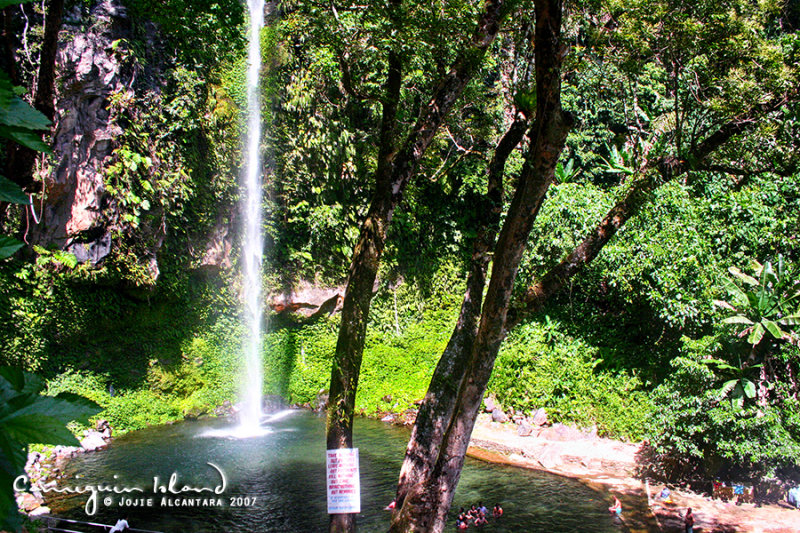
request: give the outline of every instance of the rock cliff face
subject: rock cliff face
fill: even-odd
[[[58,53],[58,87],[57,114],[53,148],[55,168],[48,173],[44,186],[44,197],[39,223],[33,233],[34,242],[44,246],[54,246],[72,252],[82,262],[97,263],[109,254],[113,245],[111,232],[114,215],[105,192],[103,174],[105,165],[113,150],[113,139],[121,133],[120,127],[112,123],[108,100],[113,96],[132,89],[135,73],[132,69],[126,71],[114,49],[114,42],[129,34],[126,11],[117,0],[102,0],[86,15],[79,6],[65,16]]]

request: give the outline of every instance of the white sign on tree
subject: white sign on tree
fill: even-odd
[[[358,452],[357,448],[351,449],[341,449],[327,450],[326,459],[327,481],[327,501],[329,514],[337,514],[360,513],[360,486]]]

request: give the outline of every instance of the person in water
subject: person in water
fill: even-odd
[[[496,503],[493,509],[493,516],[494,518],[498,518],[502,516],[503,514],[503,510],[499,503]]]
[[[621,502],[619,500],[615,495],[614,497],[614,504],[610,507],[608,509],[610,513],[615,514],[619,516],[621,514],[622,510]]]
[[[688,533],[693,533],[694,517],[692,510],[692,508],[688,508],[687,512],[684,518],[685,532]]]

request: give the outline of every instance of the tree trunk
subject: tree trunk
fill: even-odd
[[[435,422],[443,431],[440,447],[432,442],[422,453],[430,454],[423,463],[426,468],[415,485],[403,488],[406,492],[402,506],[393,517],[391,532],[441,532],[445,528],[447,516],[458,481],[479,406],[505,332],[505,320],[518,267],[534,222],[548,187],[553,181],[556,165],[572,123],[571,117],[562,111],[560,97],[562,51],[560,42],[561,0],[537,0],[535,4],[536,22],[535,47],[537,98],[536,118],[531,144],[508,215],[501,231],[495,250],[493,271],[481,316],[480,325],[472,347],[466,373],[459,389],[452,416]],[[428,393],[429,398],[445,397],[449,391],[434,389],[440,383],[433,383]]]
[[[44,25],[44,37],[42,45],[37,87],[33,105],[52,121],[55,116],[55,86],[56,60],[58,45],[58,37],[62,23],[64,0],[49,0],[46,9]]]
[[[471,42],[457,58],[452,68],[438,84],[430,101],[423,109],[415,125],[399,152],[394,153],[394,134],[400,83],[399,55],[391,54],[387,85],[387,97],[384,103],[375,191],[369,212],[363,224],[351,264],[342,312],[340,328],[332,368],[327,423],[327,448],[352,448],[352,422],[372,293],[385,243],[387,227],[406,187],[442,122],[481,64],[486,51],[498,33],[500,22],[507,12],[507,0],[487,0],[485,12],[481,16]],[[355,515],[331,515],[329,531],[335,533],[355,531]],[[393,3],[396,8],[399,0]]]
[[[570,123],[569,118],[562,115],[557,97],[559,60],[548,63],[539,58],[544,51],[559,52],[555,44],[542,43],[539,24],[558,10],[552,8],[553,1],[537,1],[537,39],[536,48],[538,95],[548,95],[550,112],[538,105],[536,134],[519,186],[496,250],[492,279],[476,337],[473,341],[466,374],[458,380],[459,369],[464,368],[463,355],[456,349],[468,350],[470,345],[460,336],[470,328],[464,328],[460,317],[452,338],[440,361],[417,420],[403,467],[391,532],[424,531],[441,531],[444,527],[478,409],[505,331],[518,322],[522,315],[504,317],[510,301],[510,296],[522,252],[546,188],[553,179],[554,168]],[[660,158],[645,167],[626,195],[587,236],[583,242],[527,292],[525,314],[535,312],[573,276],[594,259],[619,228],[645,205],[659,185],[695,168],[731,138],[755,126],[759,117],[776,110],[790,98],[781,96],[766,104],[757,105],[747,113],[728,121],[693,149],[687,161],[669,157]],[[457,401],[447,404],[457,380],[460,385]],[[456,403],[458,408],[454,414],[442,406]],[[468,286],[465,304],[476,288]],[[549,34],[554,35],[555,21],[551,19]]]
[[[503,205],[503,186],[502,181],[506,160],[521,141],[527,128],[527,119],[519,114],[497,146],[488,170],[488,188],[484,203],[478,203],[477,210],[480,223],[474,243],[466,289],[456,326],[434,372],[429,389],[417,415],[401,471],[396,500],[395,514],[399,513],[409,491],[424,480],[426,473],[430,471],[445,429],[441,421],[450,419],[455,408],[456,397],[469,360],[478,325],[490,256],[489,252],[494,248]]]
[[[566,282],[592,261],[630,217],[634,215],[648,200],[655,189],[661,183],[656,172],[652,171],[633,183],[626,196],[611,209],[597,227],[588,234],[581,243],[531,287],[527,288],[523,301],[525,308],[523,313],[514,308],[509,312],[507,327],[509,331],[525,317],[540,310],[548,300],[562,288]]]
[[[40,58],[40,64],[38,74],[38,83],[33,90],[33,106],[44,114],[52,121],[55,117],[55,78],[58,37],[61,28],[64,4],[64,0],[49,0],[46,7],[44,26],[44,34]],[[6,176],[26,190],[31,190],[34,183],[34,172],[37,152],[29,148],[13,143],[8,144],[8,157],[6,167]]]

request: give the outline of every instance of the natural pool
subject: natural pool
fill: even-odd
[[[120,495],[99,494],[97,514],[88,518],[84,510],[87,495],[63,497],[49,503],[55,515],[110,524],[126,517],[132,527],[167,532],[254,532],[307,533],[327,530],[324,451],[324,419],[313,413],[298,410],[268,424],[269,432],[257,438],[235,439],[208,435],[225,427],[226,421],[214,420],[148,428],[116,439],[106,450],[80,455],[68,465],[69,478],[61,486],[100,484],[144,488],[143,492],[124,496],[133,500],[152,499],[148,507],[119,506]],[[467,459],[451,513],[452,531],[458,508],[482,501],[489,508],[498,501],[505,508],[505,516],[481,528],[488,532],[523,532],[620,531],[609,516],[601,496],[578,482],[549,474]],[[374,420],[357,419],[354,434],[360,453],[362,511],[357,522],[361,532],[386,532],[390,513],[382,509],[392,500],[409,432],[404,428],[390,426]],[[177,488],[187,485],[212,488],[220,484],[220,475],[206,463],[216,464],[225,475],[227,488],[220,497],[223,507],[162,507],[162,495],[153,495],[153,477],[166,486],[173,471],[178,475]],[[114,501],[103,504],[108,496]]]

